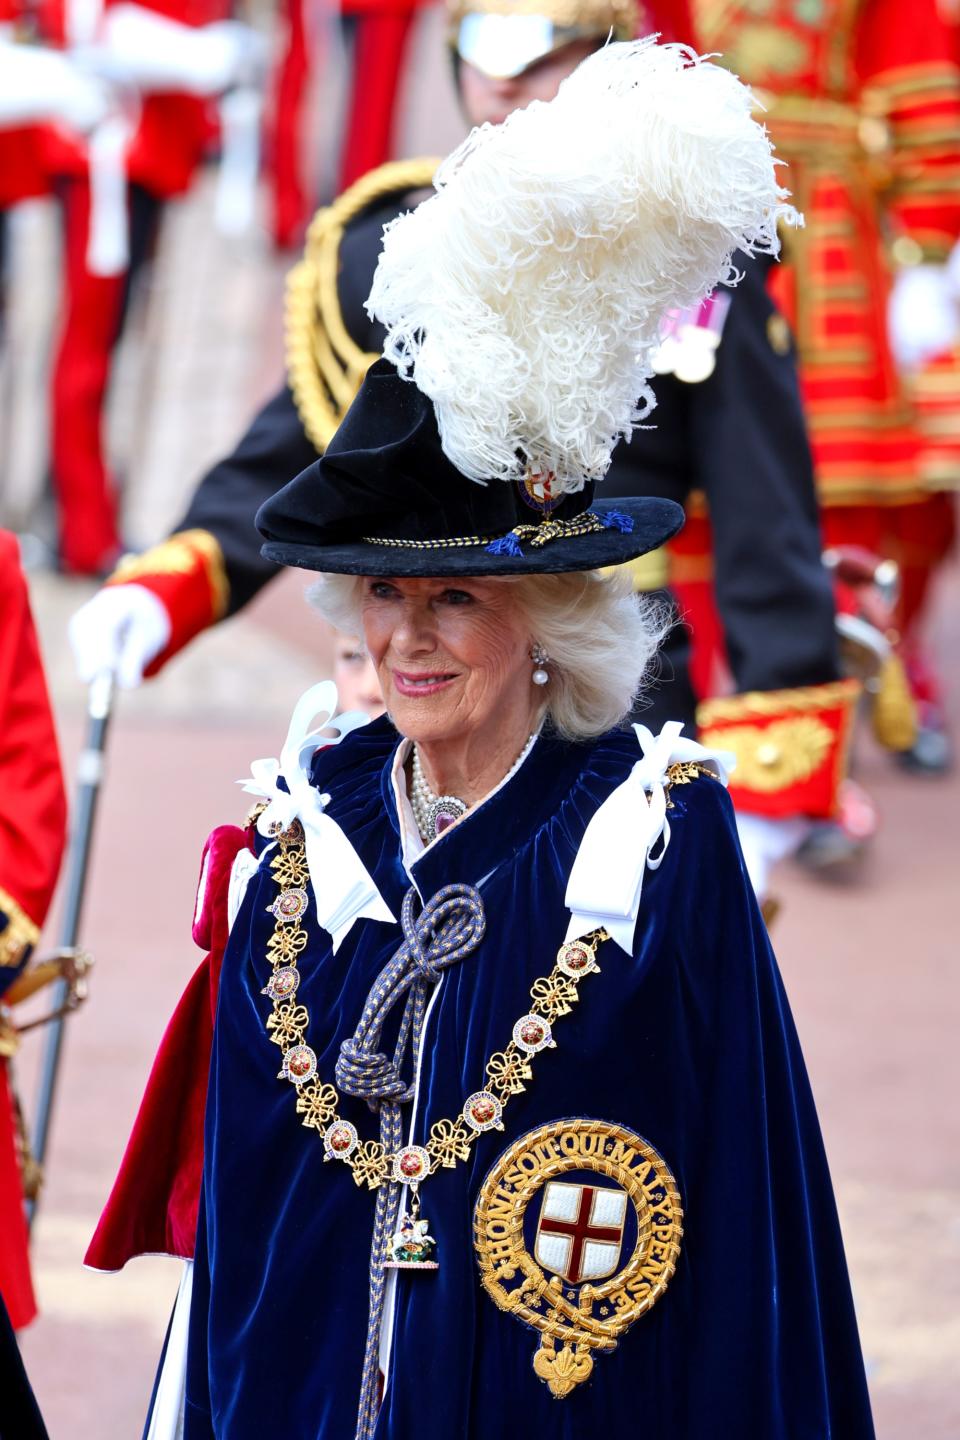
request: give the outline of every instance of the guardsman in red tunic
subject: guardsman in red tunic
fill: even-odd
[[[44,39],[66,48],[86,45],[138,94],[135,115],[119,111],[87,138],[57,126],[46,133],[45,163],[62,207],[64,234],[64,299],[52,381],[51,469],[60,520],[60,560],[68,573],[97,574],[109,570],[122,549],[116,492],[104,451],[104,409],[113,351],[120,333],[133,275],[153,245],[164,203],[188,189],[215,128],[210,101],[243,74],[250,57],[248,27],[224,23],[228,0],[151,0],[133,5],[107,0],[95,29],[87,33],[84,7],[73,0],[47,0],[41,11]]]
[[[58,124],[82,134],[104,119],[108,107],[107,88],[96,76],[77,69],[67,57],[47,45],[39,45],[31,32],[32,12],[25,0],[0,0],[0,213],[17,204],[50,194],[50,179],[47,157],[50,125]]]
[[[922,467],[923,481],[932,494],[928,512],[931,528],[939,523],[944,550],[956,532],[956,493],[960,488],[960,241],[945,266],[936,258],[917,267],[930,285],[931,302],[925,306],[922,327],[907,295],[895,314],[902,322],[904,343],[894,347],[908,393],[916,407],[919,428],[923,436]],[[928,725],[922,752],[913,757],[926,769],[938,753],[945,759],[950,757],[942,730],[938,734],[937,721],[942,726],[943,702],[936,674],[915,647],[909,658],[912,686]],[[937,0],[939,14],[947,27],[954,61],[960,67],[960,3],[956,0]]]
[[[908,668],[914,668],[920,702],[931,696],[929,677],[920,675],[919,635],[930,579],[953,538],[952,510],[944,495],[930,490],[937,482],[927,436],[892,356],[886,316],[892,287],[919,322],[920,266],[945,261],[960,230],[960,80],[954,48],[936,0],[820,0],[812,5],[792,0],[691,0],[694,44],[721,54],[723,62],[754,87],[767,109],[766,121],[778,153],[789,165],[787,182],[807,225],[787,239],[785,261],[771,276],[775,297],[791,323],[797,347],[826,543],[857,544],[899,562],[902,588],[898,619]],[[693,527],[682,542],[692,565],[701,562],[710,544]],[[921,706],[921,726],[936,727],[937,715]]]
[[[20,569],[16,538],[0,530],[0,1293],[16,1329],[28,1324],[36,1312],[27,1256],[27,1238],[12,1095],[8,1083],[8,1061],[16,1049],[16,1033],[4,1004],[30,956],[47,913],[60,866],[65,840],[66,806],[56,735],[26,585]]]
[[[25,105],[12,105],[3,77],[20,57],[13,51],[20,14],[20,0],[0,0],[0,213],[19,202],[43,195],[47,188],[47,179],[43,161],[40,127]]]

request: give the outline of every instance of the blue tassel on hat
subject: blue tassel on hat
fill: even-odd
[[[485,546],[486,553],[493,555],[508,555],[512,557],[520,557],[523,553],[520,542],[515,533],[512,531]]]

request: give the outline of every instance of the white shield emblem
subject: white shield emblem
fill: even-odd
[[[620,1260],[628,1196],[621,1188],[550,1181],[546,1184],[537,1230],[534,1252],[537,1262],[547,1270],[574,1284],[603,1279],[616,1271]]]

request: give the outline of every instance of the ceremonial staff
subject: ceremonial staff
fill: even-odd
[[[104,669],[93,679],[88,694],[86,740],[78,762],[76,799],[70,843],[60,947],[60,954],[75,952],[78,940],[97,803],[103,774],[106,739],[111,710],[114,679],[112,671]],[[56,982],[53,997],[53,1017],[47,1033],[43,1056],[35,1127],[32,1143],[33,1156],[40,1167],[44,1164],[59,1069],[65,1016],[69,1007],[71,989],[70,980],[64,976]],[[32,1226],[39,1197],[28,1202],[28,1219]]]

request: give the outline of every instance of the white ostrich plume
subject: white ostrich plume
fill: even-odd
[[[579,65],[550,103],[536,102],[499,125],[479,127],[438,169],[435,195],[388,226],[367,309],[388,328],[384,355],[434,403],[444,452],[460,472],[473,480],[520,479],[529,471],[555,475],[554,491],[574,491],[605,474],[614,445],[643,419],[655,403],[647,383],[665,312],[698,303],[718,283],[736,284],[733,251],[778,253],[777,221],[799,219],[776,180],[776,164],[765,129],[751,117],[752,94],[734,75],[679,45],[660,45],[653,39],[608,45]]]

